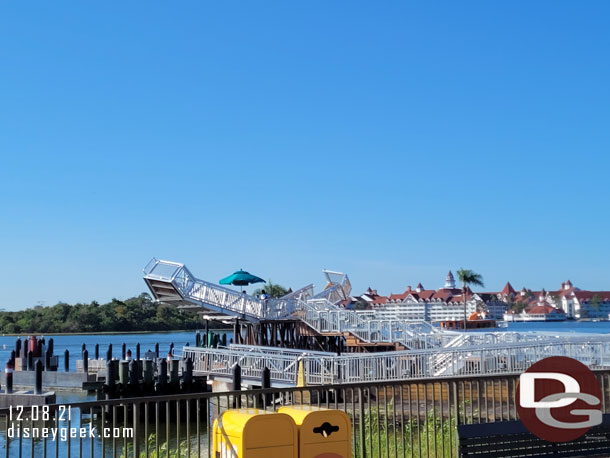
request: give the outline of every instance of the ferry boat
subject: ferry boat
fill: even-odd
[[[493,328],[500,327],[495,319],[487,319],[484,313],[478,313],[474,312],[476,313],[472,313],[466,322],[466,329],[480,329]],[[464,320],[444,320],[440,322],[440,327],[444,329],[448,329],[452,330],[459,329],[464,329]]]

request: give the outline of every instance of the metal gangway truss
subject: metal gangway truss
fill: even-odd
[[[212,313],[238,317],[255,322],[265,319],[280,319],[288,316],[294,312],[298,300],[304,300],[313,296],[313,285],[309,285],[293,292],[279,299],[271,299],[263,301],[256,297],[249,295],[209,282],[196,278],[184,264],[153,258],[144,269],[144,278],[156,301],[173,304],[181,308],[203,308]],[[327,294],[332,295],[335,290],[330,288]]]
[[[466,375],[515,373],[525,370],[534,362],[547,356],[567,356],[577,359],[592,368],[610,368],[610,335],[552,335],[541,333],[493,332],[459,332],[442,330],[424,322],[407,321],[392,313],[347,310],[338,303],[348,297],[351,289],[347,275],[338,272],[324,271],[329,284],[316,295],[312,284],[280,298],[265,301],[194,277],[184,264],[154,259],[144,268],[144,278],[157,301],[170,303],[182,307],[198,307],[213,313],[238,317],[254,322],[266,320],[299,319],[320,334],[350,334],[367,343],[401,344],[406,350],[386,352],[347,354],[338,354],[256,346],[232,345],[227,348],[183,348],[183,355],[193,359],[196,373],[222,377],[230,374],[233,367],[239,363],[245,378],[259,379],[263,369],[268,366],[276,384],[294,384],[299,365],[302,361],[308,385],[364,381],[383,381],[427,377],[448,377]]]
[[[326,287],[318,294],[314,294],[313,285],[308,285],[281,298],[264,300],[195,278],[184,264],[153,258],[144,269],[144,279],[157,301],[170,303],[182,308],[202,308],[212,313],[233,316],[254,322],[262,320],[277,320],[291,317],[300,319],[320,334],[340,334],[349,333],[366,343],[399,344],[408,349],[435,348],[450,342],[456,337],[455,333],[443,332],[423,321],[411,322],[395,317],[377,316],[375,312],[347,310],[337,304],[350,296],[351,288],[348,276],[344,273],[324,270],[327,281]]]
[[[153,258],[144,269],[144,279],[157,301],[169,303],[185,308],[199,308],[214,314],[237,317],[254,322],[266,320],[299,319],[320,334],[343,335],[351,334],[364,343],[373,344],[398,344],[408,350],[445,349],[456,349],[464,347],[496,346],[553,341],[552,337],[534,333],[498,332],[461,332],[442,330],[425,321],[407,321],[393,312],[347,310],[338,303],[350,296],[351,286],[347,275],[339,272],[324,271],[327,281],[326,287],[316,295],[312,284],[306,286],[278,299],[263,300],[219,285],[198,279],[181,263],[159,260]],[[438,356],[436,366],[441,365],[442,356]]]
[[[588,336],[547,336],[543,339],[533,337],[517,342],[492,345],[470,345],[452,348],[349,354],[340,354],[238,345],[231,345],[225,348],[183,347],[183,357],[193,359],[195,374],[219,378],[230,378],[235,364],[240,366],[243,379],[260,382],[264,367],[270,368],[272,382],[277,386],[295,386],[300,365],[303,369],[305,385],[312,385],[403,380],[427,378],[443,378],[461,376],[494,375],[521,373],[539,360],[549,356],[567,356],[578,360],[592,369],[610,369],[610,336],[602,335]]]

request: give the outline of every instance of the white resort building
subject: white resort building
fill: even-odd
[[[550,295],[558,307],[562,309],[568,317],[575,318],[608,319],[610,316],[610,291],[590,291],[582,290],[573,286],[569,280],[561,284],[561,288],[555,293]]]
[[[425,289],[420,282],[414,289],[409,285],[403,293],[381,296],[374,290],[369,287],[363,295],[350,297],[345,303],[346,306],[366,305],[370,308],[397,313],[406,320],[423,320],[433,322],[460,320],[464,320],[464,291],[457,287],[451,270],[446,277],[444,286],[438,290],[430,289]],[[465,291],[466,301],[466,313],[468,317],[477,312],[490,319],[501,319],[507,305],[498,299],[497,293],[474,293],[468,286]]]
[[[534,291],[524,288],[518,293],[508,281],[500,292],[473,292],[470,288],[466,287],[466,313],[468,317],[475,313],[490,319],[513,321],[561,321],[567,319],[610,319],[610,291],[587,291],[577,288],[568,280],[556,291]],[[453,273],[449,271],[443,287],[437,290],[427,289],[420,283],[414,288],[408,286],[404,292],[387,296],[378,295],[377,290],[369,288],[360,296],[352,296],[343,303],[348,308],[373,309],[397,313],[406,320],[424,320],[432,322],[464,320],[464,292],[457,286]]]

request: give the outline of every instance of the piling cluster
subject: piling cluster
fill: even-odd
[[[11,351],[11,355],[5,366],[5,378],[6,388],[5,392],[9,394],[13,393],[13,381],[14,371],[35,371],[35,393],[38,394],[42,393],[42,370],[57,371],[58,362],[58,358],[53,355],[54,347],[53,338],[49,339],[48,345],[44,337],[38,338],[35,336],[31,336],[27,339],[22,340],[18,338],[15,343],[15,348]]]
[[[105,364],[106,368],[102,394],[107,399],[115,399],[127,397],[153,396],[207,391],[207,381],[205,377],[193,378],[193,361],[189,359],[178,359],[173,356],[173,344],[170,345],[170,350],[166,358],[159,356],[159,345],[155,344],[155,351],[146,352],[141,358],[139,343],[136,347],[135,355],[123,344],[121,348],[121,359],[113,357],[112,343],[107,348]],[[99,352],[98,347],[95,352]]]
[[[226,347],[228,343],[233,343],[233,338],[227,343],[227,336],[226,332],[221,335],[209,330],[209,324],[207,320],[205,330],[203,334],[197,331],[195,337],[195,346],[200,347],[217,348],[220,346]]]

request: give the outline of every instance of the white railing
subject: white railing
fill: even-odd
[[[183,358],[191,358],[194,363],[193,369],[195,373],[232,377],[233,369],[238,364],[241,368],[243,377],[261,380],[264,367],[270,368],[272,381],[295,384],[297,369],[297,359],[291,356],[273,355],[257,352],[251,352],[234,349],[205,349],[189,347],[183,347]]]
[[[184,300],[201,305],[205,305],[227,313],[237,314],[246,318],[259,319],[275,319],[287,316],[294,312],[297,301],[305,300],[313,295],[313,285],[309,285],[279,299],[271,299],[263,301],[258,298],[218,285],[195,278],[183,264],[153,259],[144,269],[144,275],[146,279],[161,281],[171,283]]]
[[[435,328],[426,322],[415,322],[379,317],[375,311],[353,311],[338,307],[326,300],[313,298],[307,301],[300,301],[297,308],[304,312],[300,318],[319,333],[350,333],[366,343],[385,343],[389,344],[398,343],[410,349],[433,348],[441,347],[453,337],[455,333],[451,332],[444,332]]]
[[[195,278],[183,264],[153,259],[144,269],[145,278],[170,283],[185,301],[213,308],[217,310],[255,320],[285,318],[300,309],[302,319],[319,333],[339,333],[348,332],[365,342],[374,343],[400,344],[409,349],[434,348],[442,346],[452,338],[451,333],[443,332],[424,322],[409,322],[379,312],[347,310],[334,304],[335,300],[341,300],[351,289],[347,276],[340,273],[325,271],[330,286],[317,295],[313,295],[313,286],[309,285],[281,298],[262,301],[257,298],[211,283]]]
[[[231,376],[234,365],[239,364],[244,378],[259,380],[264,367],[270,367],[272,381],[288,384],[295,384],[298,370],[298,361],[303,361],[306,383],[313,385],[333,383],[403,380],[415,378],[469,376],[496,374],[521,373],[534,363],[547,356],[566,356],[579,360],[592,369],[610,369],[610,337],[597,335],[595,339],[572,337],[540,342],[516,343],[491,346],[470,346],[446,349],[350,354],[337,355],[332,353],[288,351],[281,349],[277,355],[271,349],[257,350],[257,347],[220,349],[183,347],[183,356],[194,359],[194,371],[201,374]]]
[[[347,310],[328,299],[345,295],[351,288],[347,275],[325,271],[331,286],[318,295],[313,295],[313,286],[309,285],[281,298],[262,301],[258,298],[227,288],[195,278],[183,264],[153,259],[144,269],[145,278],[150,281],[169,283],[180,295],[185,302],[198,305],[253,320],[286,318],[298,311],[298,317],[319,333],[350,333],[364,342],[370,343],[399,344],[410,350],[442,348],[456,348],[486,345],[504,345],[524,342],[541,343],[555,340],[552,336],[532,333],[494,332],[460,332],[441,330],[424,321],[406,321],[396,316],[395,312]],[[439,370],[444,370],[445,359],[438,357],[434,364]]]

